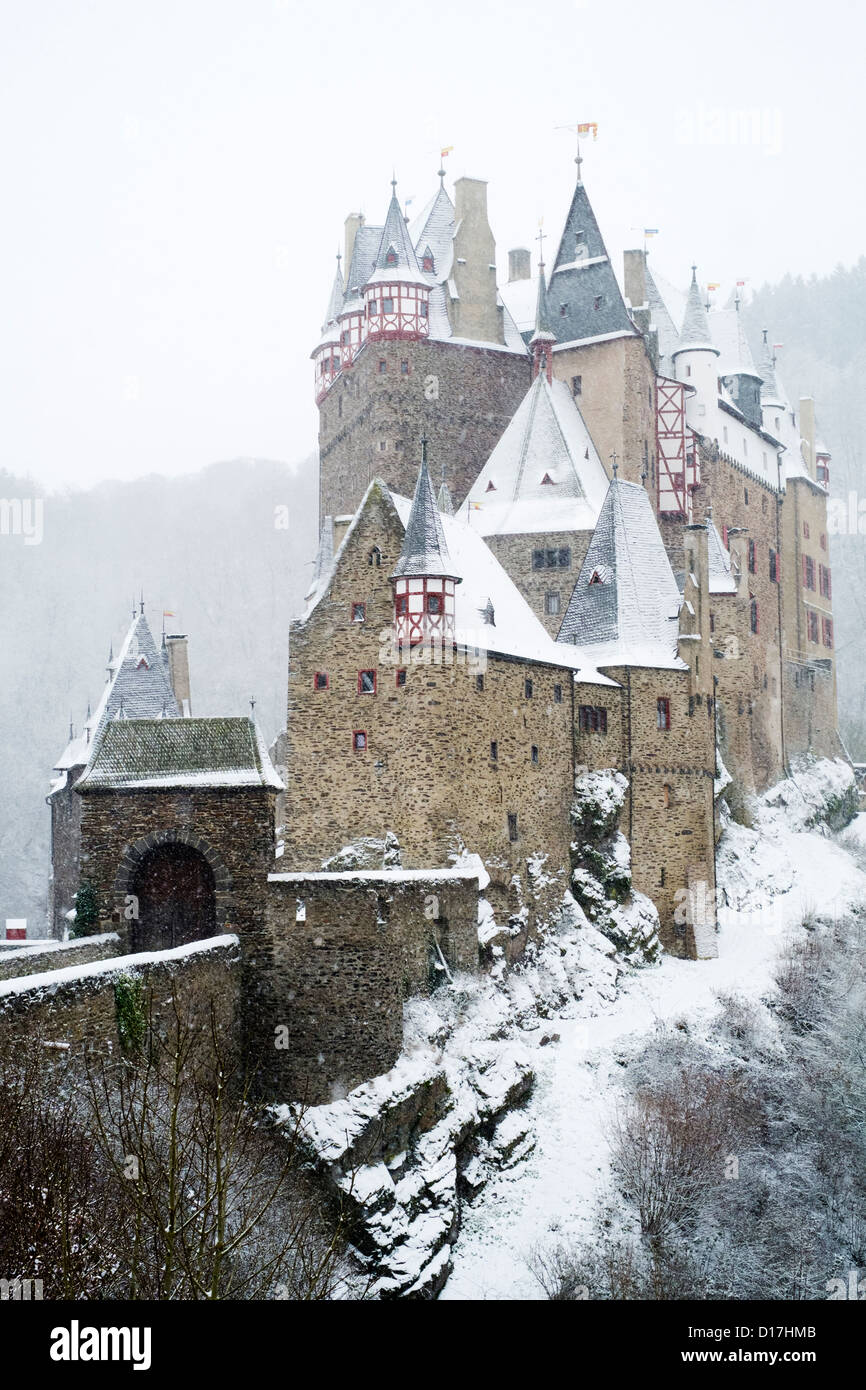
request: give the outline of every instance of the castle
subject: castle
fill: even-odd
[[[654,903],[665,949],[687,957],[716,955],[714,862],[720,792],[730,778],[742,794],[766,789],[801,755],[845,756],[836,729],[835,661],[826,515],[829,455],[816,438],[812,401],[788,402],[768,340],[754,363],[736,300],[710,311],[694,271],[684,302],[651,271],[644,251],[627,251],[621,292],[578,168],[578,177],[555,260],[532,275],[529,251],[510,251],[508,283],[499,287],[483,182],[459,178],[453,203],[443,182],[412,225],[393,191],[381,227],[350,215],[313,367],[320,425],[320,540],[305,611],[290,627],[287,726],[271,758],[252,720],[191,718],[185,638],[168,638],[157,652],[142,612],[136,614],[98,710],[60,758],[52,791],[54,930],[61,929],[79,883],[89,884],[102,922],[129,923],[134,946],[151,949],[231,927],[241,937],[247,1040],[261,1052],[272,1093],[324,1098],[388,1067],[399,1050],[401,1000],[454,970],[479,967],[479,938],[513,961],[560,905],[574,866],[574,789],[597,773],[618,772],[626,785],[617,822],[628,848],[630,883]],[[282,1020],[291,1041],[283,1056],[270,1043]]]

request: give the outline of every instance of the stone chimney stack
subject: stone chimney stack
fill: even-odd
[[[530,251],[525,248],[515,248],[508,251],[508,277],[509,283],[521,280],[527,280],[531,278],[531,260]]]
[[[495,243],[488,220],[486,181],[464,177],[455,182],[455,214],[454,259],[452,276],[457,295],[449,301],[449,315],[454,336],[483,342],[504,344],[503,310],[497,302]]]
[[[633,310],[638,309],[647,303],[646,276],[646,260],[644,251],[640,249],[633,249],[624,251],[624,285],[625,295]]]
[[[188,653],[188,640],[186,635],[166,635],[165,641],[168,654],[169,677],[174,694],[184,717],[191,716],[190,683]]]

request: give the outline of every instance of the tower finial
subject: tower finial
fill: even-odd
[[[615,448],[611,453],[610,457],[612,465],[614,479],[617,479],[618,469],[618,458]]]
[[[143,585],[140,592],[140,613],[143,617],[144,610]]]
[[[546,239],[546,235],[543,231],[543,218],[539,223],[539,230],[536,239],[539,244],[538,263],[540,272],[544,269],[545,265],[543,258],[543,240]]]
[[[422,466],[427,467],[427,452],[428,440],[425,432],[421,438]]]

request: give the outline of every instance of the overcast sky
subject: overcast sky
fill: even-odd
[[[316,424],[310,356],[325,311],[344,216],[355,209],[380,222],[393,168],[414,214],[435,189],[440,145],[454,145],[447,172],[486,178],[500,268],[510,245],[532,244],[542,215],[551,257],[574,182],[573,136],[556,128],[577,120],[598,122],[598,141],[585,149],[584,177],[616,266],[644,226],[659,227],[650,255],[667,278],[684,283],[696,258],[702,280],[762,282],[852,264],[866,249],[862,164],[864,8],[853,0],[744,0],[641,3],[631,0],[548,0],[532,7],[507,0],[301,4],[285,0],[4,0],[0,46],[3,218],[0,227],[0,465],[58,487],[156,471],[176,474],[237,455],[299,460],[315,446]]]

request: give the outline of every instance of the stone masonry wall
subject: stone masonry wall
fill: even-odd
[[[121,939],[117,933],[110,932],[91,937],[85,937],[64,942],[58,942],[42,950],[27,948],[17,951],[0,954],[0,980],[56,970],[109,958],[118,954]]]
[[[611,453],[616,451],[620,478],[639,484],[644,466],[649,477],[655,466],[656,442],[656,375],[643,339],[637,335],[573,347],[561,346],[553,351],[553,374],[571,387],[575,376],[581,377],[581,392],[575,399],[609,477],[612,469]],[[550,303],[555,314],[555,280]]]
[[[320,404],[320,516],[353,514],[373,477],[382,477],[394,491],[411,497],[417,480],[421,438],[426,432],[431,473],[437,488],[443,470],[456,507],[464,499],[529,387],[531,374],[529,358],[513,352],[432,341],[364,344],[352,366],[342,372]]]
[[[269,881],[268,920],[273,956],[271,987],[274,1012],[271,1023],[274,1030],[285,1027],[284,1046],[273,1047],[269,1085],[271,1092],[317,1104],[328,1102],[393,1066],[402,1046],[402,1003],[408,995],[426,993],[447,978],[439,962],[439,950],[450,970],[474,971],[478,964],[478,877],[459,877],[453,871],[409,873],[387,870],[328,874],[276,873]]]
[[[492,535],[486,538],[487,544],[550,634],[555,638],[558,634],[593,533],[567,531],[563,532]],[[533,553],[538,550],[559,550],[566,547],[570,550],[570,566],[535,569],[533,565]],[[546,597],[550,594],[557,594],[559,601],[559,611],[553,615],[546,611]]]

